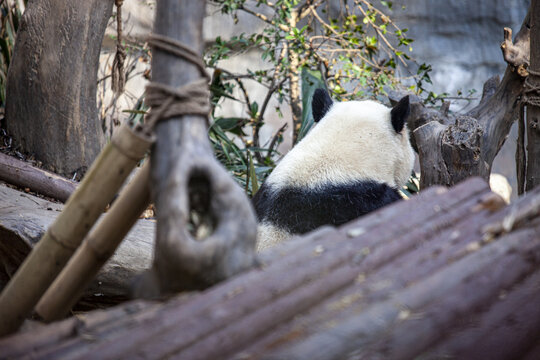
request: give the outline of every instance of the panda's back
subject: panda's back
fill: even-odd
[[[288,186],[275,188],[271,185],[264,183],[253,199],[257,214],[261,223],[271,224],[283,229],[292,234],[303,234],[324,225],[341,225],[349,221],[400,199],[398,191],[383,183],[362,180],[343,184],[335,184],[331,183],[321,184],[315,187],[302,187]]]
[[[338,226],[401,199],[398,189],[405,184],[412,170],[414,157],[405,123],[409,110],[409,99],[405,97],[391,109],[371,101],[353,101],[346,103],[334,103],[323,89],[318,89],[313,96],[312,109],[314,120],[317,124],[281,161],[263,184],[252,200],[260,223],[258,237],[258,249],[264,248],[266,243],[277,243],[296,234],[303,234],[324,225]]]

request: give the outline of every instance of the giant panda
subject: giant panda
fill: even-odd
[[[407,182],[413,167],[414,153],[410,143],[406,122],[409,112],[409,97],[403,97],[392,109],[372,100],[358,101],[334,102],[324,89],[316,89],[312,99],[312,113],[316,125],[302,140],[285,155],[252,199],[259,222],[257,250],[262,250],[287,239],[295,234],[303,234],[323,225],[340,225],[400,199],[399,189]]]

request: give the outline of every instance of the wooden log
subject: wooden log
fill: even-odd
[[[540,259],[540,242],[536,236],[540,228],[533,228],[521,232],[516,236],[509,236],[485,247],[425,279],[394,295],[387,301],[374,304],[355,317],[351,317],[327,331],[322,331],[289,348],[267,357],[273,359],[336,359],[354,357],[362,358],[366,357],[381,358],[388,356],[399,359],[406,359],[424,349],[445,333],[440,330],[462,316],[466,316],[468,311],[472,311],[496,296],[499,291],[508,289],[510,285],[535,271]],[[386,343],[375,349],[371,348],[374,344],[379,344],[380,338],[385,338],[385,334],[393,340],[404,343]],[[403,322],[415,325],[413,331],[407,328],[394,332],[394,326]],[[429,306],[437,301],[436,311],[432,311]],[[490,286],[484,291],[477,291],[482,286]],[[499,282],[500,275],[504,275],[504,281]],[[449,300],[442,301],[447,295]],[[415,319],[419,321],[410,322]]]
[[[452,330],[453,335],[438,343],[435,348],[422,355],[428,358],[439,358],[450,355],[456,358],[485,358],[487,353],[491,359],[523,358],[529,350],[529,346],[536,342],[540,325],[540,308],[538,304],[540,300],[540,293],[537,288],[540,283],[540,271],[536,272],[525,279],[509,292],[503,291],[493,298],[494,305],[487,310],[478,314],[472,314],[471,318],[461,323]],[[499,341],[504,338],[504,342]]]
[[[32,166],[26,162],[22,161],[10,156],[0,153],[0,180],[4,181],[10,184],[15,185],[21,188],[28,188],[32,191],[58,200],[65,203],[75,189],[77,185],[76,183],[50,172],[48,172]]]
[[[29,331],[24,331],[14,336],[4,338],[0,340],[0,350],[1,348],[0,358],[15,358],[24,356],[31,352],[39,356],[40,353],[45,354],[51,345],[58,351],[58,342],[68,339],[75,333],[79,332],[83,333],[97,329],[103,329],[108,325],[123,320],[129,315],[141,310],[151,307],[152,303],[148,301],[136,300],[107,311],[101,310],[94,311],[91,317],[81,316],[75,316],[57,323],[52,326],[45,326]],[[66,345],[64,349],[69,348]]]
[[[68,335],[47,343],[42,340],[32,353],[34,358],[90,358],[99,352],[100,358],[137,357],[207,358],[218,359],[238,358],[339,359],[364,355],[376,358],[420,356],[449,343],[470,319],[478,318],[477,324],[502,324],[509,314],[525,322],[515,336],[538,330],[538,319],[528,319],[529,309],[518,305],[539,297],[533,286],[540,272],[540,240],[537,235],[540,228],[540,188],[512,205],[501,209],[495,195],[487,191],[487,184],[473,179],[445,192],[433,188],[407,202],[396,203],[338,229],[327,229],[296,240],[301,245],[285,244],[283,253],[277,249],[268,254],[259,267],[201,293],[136,310],[131,316]],[[532,350],[535,338],[526,336],[515,343],[523,355]],[[17,341],[17,336],[0,341],[0,348]],[[509,302],[502,306],[499,297],[502,293]],[[500,222],[505,224],[502,231],[493,231]],[[481,335],[489,334],[490,328],[482,327]],[[405,212],[413,213],[419,217],[403,217]],[[503,330],[496,336],[505,336]]]
[[[30,252],[63,209],[63,205],[45,200],[4,186],[0,186],[0,214],[0,289],[4,287]],[[78,310],[100,308],[116,304],[129,298],[130,288],[136,275],[151,267],[153,247],[153,241],[155,234],[155,222],[151,220],[139,220],[119,247],[111,259],[102,267],[97,275],[86,288],[81,300],[77,305]]]
[[[136,133],[125,124],[113,138],[111,142],[106,146],[66,205],[64,210],[50,227],[37,245],[23,263],[0,295],[0,316],[3,320],[0,324],[0,336],[5,335],[17,329],[64,266],[105,208],[136,164],[145,154],[152,143],[151,139],[143,135],[142,132]]]
[[[263,268],[269,274],[262,283],[260,278],[261,274],[255,273],[249,278],[242,277],[237,284],[223,289],[217,288],[202,301],[194,301],[177,310],[172,309],[167,318],[157,318],[143,326],[134,329],[120,339],[116,339],[100,354],[104,358],[115,358],[136,348],[140,351],[144,351],[143,340],[153,336],[161,339],[160,343],[165,342],[173,344],[177,350],[188,345],[192,342],[224,327],[233,320],[247,315],[315,279],[322,278],[325,273],[333,271],[337,267],[346,263],[358,253],[359,241],[368,240],[370,245],[392,240],[396,236],[407,232],[415,228],[427,218],[438,216],[470,196],[488,191],[487,185],[481,181],[473,181],[470,187],[458,187],[455,192],[442,194],[444,201],[431,199],[415,219],[417,222],[408,222],[379,223],[379,230],[384,231],[378,238],[369,238],[365,232],[363,237],[338,240],[335,234],[328,238],[315,237],[320,241],[310,241],[307,245],[293,252],[289,252],[290,256],[277,259]],[[400,202],[398,208],[386,208],[381,213],[390,212],[395,216],[402,213],[409,205],[405,202]],[[248,290],[253,295],[240,297],[230,295],[231,287],[241,294]],[[208,318],[209,314],[216,314],[218,318],[201,323],[195,315]],[[313,261],[314,250],[320,246],[325,250],[317,257],[317,261]],[[379,266],[380,262],[375,262],[367,265],[371,267]],[[438,212],[433,212],[434,206],[439,206]],[[361,224],[370,224],[367,218]],[[216,306],[220,311],[212,310]],[[364,244],[360,249],[369,245]],[[170,348],[163,348],[164,352]],[[381,261],[392,260],[387,258]]]

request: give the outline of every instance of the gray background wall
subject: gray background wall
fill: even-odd
[[[413,56],[419,61],[431,64],[433,69],[432,76],[433,90],[438,93],[447,92],[454,96],[457,90],[462,90],[465,95],[470,88],[478,91],[472,96],[480,98],[483,84],[489,77],[498,74],[502,75],[506,67],[499,45],[503,40],[503,27],[511,27],[516,35],[529,6],[530,0],[480,0],[476,1],[454,0],[400,0],[394,2],[394,20],[401,26],[409,29],[410,37],[414,39],[413,48]],[[507,178],[514,189],[512,195],[516,197],[515,152],[517,135],[515,125],[494,163],[493,171],[502,174]],[[466,101],[454,101],[451,109],[469,108],[475,104],[477,100],[468,105]],[[405,9],[400,8],[405,5]]]

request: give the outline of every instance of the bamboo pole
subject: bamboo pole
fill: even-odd
[[[137,220],[139,216],[146,208],[150,201],[149,174],[150,168],[148,160],[144,165],[133,180],[127,185],[106,215],[90,232],[69,262],[43,296],[36,307],[36,312],[47,322],[60,319],[68,312],[80,297],[85,289],[101,268],[111,256]]]
[[[23,263],[0,295],[0,336],[15,332],[72,255],[104,209],[113,197],[133,168],[144,155],[152,143],[151,139],[140,132],[132,131],[127,124],[120,128],[111,141],[102,151],[79,186],[69,199],[63,211],[49,228],[36,246]]]

